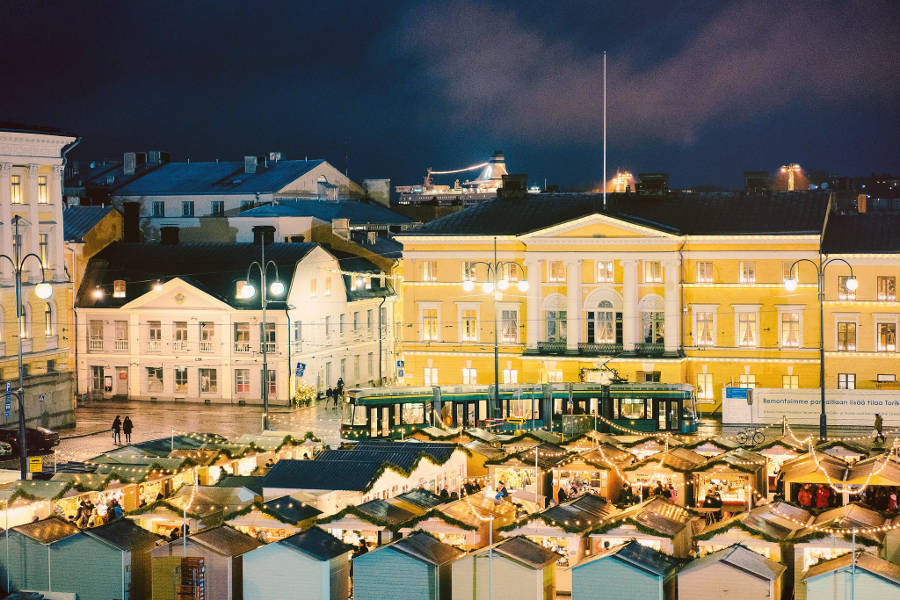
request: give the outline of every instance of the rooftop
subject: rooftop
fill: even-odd
[[[681,572],[687,572],[699,568],[705,567],[715,563],[725,564],[731,567],[750,574],[767,581],[773,581],[783,574],[787,567],[745,547],[739,544],[735,544],[694,560],[686,565]]]
[[[276,543],[299,551],[321,561],[326,561],[353,550],[352,547],[342,542],[317,526],[306,530],[281,540]]]
[[[74,525],[55,516],[41,520],[13,527],[11,529],[36,541],[42,544],[48,545],[76,534],[81,531]]]
[[[830,214],[822,244],[822,251],[826,254],[856,254],[867,253],[890,254],[900,253],[900,239],[897,234],[900,230],[900,214],[866,213],[862,214]]]
[[[857,569],[863,570],[900,586],[900,565],[889,562],[864,551],[857,551],[855,564]],[[804,580],[812,579],[822,575],[831,573],[838,570],[850,568],[853,561],[852,553],[847,553],[835,558],[821,562],[808,568],[802,578]]]
[[[85,534],[99,539],[123,551],[140,551],[152,547],[163,538],[144,529],[131,520],[127,519],[117,519],[105,525],[84,530]]]
[[[63,232],[65,241],[74,242],[82,242],[84,236],[100,222],[105,217],[111,212],[116,210],[109,206],[72,206],[65,209],[63,213]]]
[[[189,540],[205,547],[223,556],[238,556],[263,545],[255,539],[227,526],[219,526],[202,532],[190,535]],[[172,543],[180,544],[181,540]]]
[[[609,558],[613,558],[656,576],[667,578],[675,573],[682,563],[680,560],[646,546],[635,540],[632,540],[621,545],[613,547],[602,553],[589,558],[574,566],[574,568],[580,568],[587,564],[591,564],[598,560]]]
[[[385,547],[425,562],[438,566],[451,562],[462,556],[464,552],[452,546],[443,543],[427,533],[420,531],[411,534]]]
[[[503,541],[493,547],[494,552],[512,559],[536,569],[540,569],[554,562],[559,558],[558,554],[522,536],[517,536]],[[486,552],[487,548],[478,551],[481,552]]]
[[[393,224],[402,225],[410,222],[409,218],[382,206],[352,199],[327,200],[280,198],[277,201],[240,212],[236,217],[248,217],[252,218],[269,217],[313,217],[329,223],[334,219],[349,219],[351,224]]]

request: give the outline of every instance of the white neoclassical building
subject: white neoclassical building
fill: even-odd
[[[260,260],[261,245],[245,243],[175,243],[165,244],[112,244],[90,259],[77,299],[79,391],[103,397],[194,402],[261,403],[263,381],[268,381],[270,403],[288,405],[298,378],[322,391],[342,377],[347,386],[368,383],[392,377],[394,360],[393,291],[384,273],[366,259],[332,253],[313,243],[272,243],[265,245],[265,262],[274,261],[286,290],[280,298],[269,293],[264,323],[259,292],[252,299],[238,298],[238,290],[248,282],[260,290],[259,271],[249,265]],[[276,277],[271,264],[267,272],[269,287]],[[267,375],[263,374],[263,349],[266,353]]]

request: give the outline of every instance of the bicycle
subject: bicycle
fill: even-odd
[[[750,447],[762,444],[765,440],[765,435],[758,429],[749,429],[739,432],[735,437],[736,441],[741,445]]]

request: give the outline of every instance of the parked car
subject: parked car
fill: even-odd
[[[44,427],[38,427],[34,428],[26,428],[26,448],[29,455],[49,452],[60,443],[59,434]],[[0,431],[0,442],[4,442],[10,445],[12,449],[12,456],[18,456],[19,452],[18,429],[2,428]]]

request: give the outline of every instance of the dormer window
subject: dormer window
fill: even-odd
[[[126,295],[126,284],[125,280],[118,279],[114,281],[113,297],[118,298],[124,298]]]

